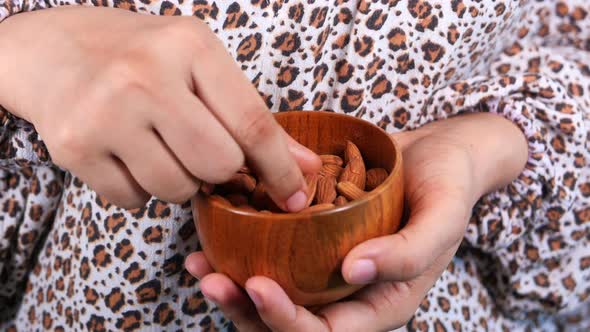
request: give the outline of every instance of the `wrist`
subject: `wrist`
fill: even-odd
[[[442,135],[465,149],[470,159],[473,171],[474,193],[477,199],[487,193],[498,189],[507,185],[516,178],[522,172],[528,158],[528,147],[526,138],[520,129],[511,121],[499,115],[488,113],[473,113],[459,116],[442,121],[438,124],[433,124],[430,128],[426,128],[437,135]]]
[[[507,185],[519,176],[523,170],[528,159],[528,144],[525,136],[518,126],[511,121],[499,115],[488,113],[478,115],[481,119],[475,126],[477,129],[470,133],[469,138],[475,143],[470,146],[473,159],[475,175],[479,180],[481,189],[480,196],[503,187]]]
[[[468,201],[474,204],[483,195],[507,185],[516,178],[522,171],[528,158],[528,147],[526,139],[521,130],[513,123],[504,117],[490,113],[470,113],[430,123],[413,131],[396,134],[396,138],[401,145],[406,148],[426,137],[434,138],[436,142],[448,147],[454,151],[452,159],[459,158],[468,162],[470,171],[463,175],[470,177],[471,186],[464,189]]]
[[[37,112],[43,112],[38,108],[48,103],[45,97],[54,96],[57,91],[61,91],[65,73],[59,72],[60,66],[70,60],[72,50],[69,46],[66,32],[56,23],[64,20],[59,14],[63,11],[61,7],[21,13],[9,17],[0,24],[0,64],[0,103],[11,113],[30,122]]]

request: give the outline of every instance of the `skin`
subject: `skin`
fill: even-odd
[[[293,304],[278,284],[268,278],[257,276],[247,280],[245,293],[226,276],[214,272],[201,252],[191,254],[184,263],[188,271],[201,280],[200,285],[203,294],[216,303],[241,331],[388,331],[402,326],[410,320],[423,298],[449,264],[461,242],[474,205],[483,194],[505,186],[520,174],[527,160],[527,143],[522,133],[514,124],[502,117],[491,114],[470,114],[432,123],[412,132],[406,132],[393,135],[403,147],[405,182],[405,192],[410,211],[409,223],[396,234],[367,241],[352,249],[343,262],[342,273],[346,281],[353,284],[367,284],[365,288],[343,301],[310,310]]]
[[[31,12],[12,16],[0,25],[0,61],[11,64],[0,68],[0,103],[14,114],[34,124],[47,146],[54,163],[70,171],[114,204],[127,208],[141,207],[152,195],[172,203],[183,203],[198,191],[202,181],[213,183],[225,182],[247,161],[260,175],[273,199],[285,210],[296,211],[305,207],[306,187],[302,172],[315,172],[322,166],[319,157],[291,139],[276,122],[258,93],[208,26],[197,18],[148,16],[111,8],[68,7]],[[174,54],[174,61],[170,61],[170,54]]]

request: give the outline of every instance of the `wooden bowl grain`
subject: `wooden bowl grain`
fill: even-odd
[[[199,194],[194,197],[192,203],[196,225],[204,254],[215,270],[225,274],[243,287],[248,278],[258,275],[269,277],[279,284],[297,305],[315,305],[329,303],[345,297],[358,290],[362,286],[346,284],[341,274],[341,265],[346,254],[356,245],[369,239],[394,233],[400,226],[403,209],[403,187],[402,158],[400,148],[388,134],[373,124],[354,117],[329,112],[307,111],[278,112],[274,117],[292,137],[318,154],[342,154],[348,139],[359,147],[368,169],[375,167],[385,168],[390,173],[385,182],[362,198],[331,210],[308,213],[282,214],[267,214],[243,211],[209,199],[207,195]]]

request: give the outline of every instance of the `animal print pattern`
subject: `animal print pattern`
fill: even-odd
[[[558,1],[508,0],[255,0],[238,2],[210,0],[154,0],[75,1],[0,0],[0,18],[21,12],[65,5],[109,6],[154,15],[193,15],[207,22],[257,88],[271,110],[327,110],[349,114],[375,123],[390,132],[416,129],[424,124],[468,112],[494,112],[514,121],[528,137],[530,159],[520,177],[506,187],[483,197],[476,205],[460,251],[421,304],[406,328],[411,331],[584,331],[590,329],[590,172],[587,164],[590,155],[590,4],[585,0]],[[179,206],[152,199],[144,208],[126,211],[113,206],[72,175],[55,167],[32,125],[12,116],[4,110],[1,120],[0,261],[0,309],[3,327],[11,331],[134,330],[234,330],[230,321],[200,293],[197,282],[182,268],[185,255],[199,249],[189,204]]]

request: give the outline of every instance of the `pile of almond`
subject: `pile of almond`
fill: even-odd
[[[305,176],[308,187],[308,196],[307,207],[302,212],[320,211],[330,209],[360,198],[384,182],[388,175],[387,170],[380,168],[366,169],[364,160],[357,146],[348,140],[344,153],[344,159],[336,155],[321,155],[322,167],[319,173]],[[251,211],[259,211],[265,213],[279,213],[283,212],[268,196],[263,185],[247,167],[243,167],[229,182],[216,186],[212,198],[239,208]]]

